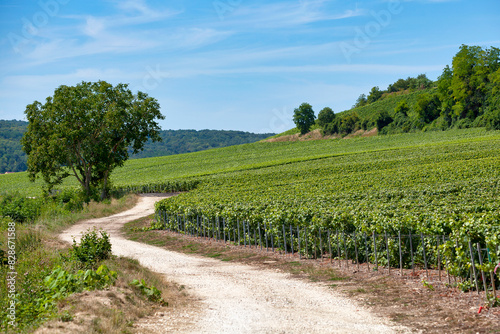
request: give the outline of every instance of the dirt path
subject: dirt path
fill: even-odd
[[[71,242],[72,236],[79,237],[81,232],[93,226],[101,227],[110,233],[113,254],[131,257],[139,260],[141,264],[157,272],[165,274],[167,278],[185,286],[190,294],[199,297],[200,307],[182,314],[157,319],[147,327],[163,333],[307,333],[389,333],[406,332],[406,330],[389,326],[387,321],[375,317],[349,300],[323,286],[291,278],[286,274],[245,265],[224,262],[217,260],[182,254],[124,239],[120,230],[124,223],[152,214],[154,210],[154,203],[166,195],[143,195],[135,207],[127,211],[105,218],[88,220],[75,225],[61,234],[61,239]]]

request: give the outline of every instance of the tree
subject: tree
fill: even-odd
[[[455,102],[452,95],[452,91],[451,84],[453,76],[453,71],[448,65],[443,69],[443,73],[438,77],[437,86],[437,92],[439,99],[441,103],[441,110],[440,114],[444,117],[449,118],[452,111],[452,108]]]
[[[74,86],[61,86],[55,90],[53,97],[48,97],[45,104],[36,101],[26,107],[25,113],[29,122],[27,131],[22,139],[23,149],[28,156],[28,173],[32,182],[41,174],[49,189],[60,183],[68,176],[73,175],[81,185],[88,201],[94,195],[94,191],[100,187],[102,199],[106,197],[110,174],[114,168],[122,166],[129,156],[128,150],[129,146],[133,153],[140,152],[147,140],[157,141],[161,140],[159,134],[160,128],[156,120],[165,118],[160,112],[157,100],[140,91],[134,96],[126,84],[119,84],[114,87],[105,81],[83,82]]]
[[[361,94],[357,99],[355,105],[352,107],[355,108],[364,106],[368,104],[367,99],[365,94]]]
[[[311,105],[307,103],[302,103],[299,107],[294,110],[294,115],[293,120],[302,135],[307,133],[312,125],[313,125],[315,121],[315,117],[314,112]]]
[[[344,135],[348,134],[355,131],[358,128],[360,119],[357,113],[353,112],[348,115],[343,116],[341,120],[339,128],[339,132]]]
[[[488,83],[490,74],[495,72],[500,66],[500,48],[493,48],[484,50],[478,46],[472,46],[462,45],[459,51],[454,57],[452,62],[453,68],[453,76],[451,82],[452,95],[456,103],[453,107],[453,113],[460,118],[468,118],[473,119],[482,113],[482,108],[486,101]]]
[[[410,108],[406,100],[401,100],[397,105],[394,110],[396,117],[399,113],[400,114],[404,116],[408,116],[408,112],[410,111]]]
[[[388,114],[388,112],[384,110],[379,115],[376,120],[376,125],[377,129],[379,132],[386,126],[393,122],[393,121],[392,117]]]
[[[419,95],[415,104],[414,109],[420,119],[425,123],[429,123],[436,119],[440,114],[440,102],[437,94],[431,94],[426,93]]]
[[[433,85],[433,81],[427,78],[426,74],[421,74],[416,77],[417,88],[420,89],[425,89],[429,88]]]
[[[325,129],[326,126],[334,120],[335,116],[335,115],[332,109],[328,107],[325,107],[319,112],[317,122],[319,126],[323,129]]]
[[[367,103],[372,103],[378,100],[382,97],[383,93],[384,92],[380,90],[378,86],[376,86],[372,88],[369,94],[367,99]]]

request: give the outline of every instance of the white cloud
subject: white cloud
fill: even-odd
[[[325,10],[324,5],[330,1],[320,1],[301,1],[297,3],[292,3],[288,2],[241,6],[234,11],[229,18],[230,20],[228,24],[235,24],[239,26],[244,26],[256,28],[278,28],[295,26],[322,21],[338,20],[367,14],[364,10],[356,8],[342,11],[332,14]]]

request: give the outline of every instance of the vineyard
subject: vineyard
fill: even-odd
[[[283,251],[292,250],[306,256],[316,256],[324,251],[337,258],[361,259],[375,264],[409,268],[414,266],[446,268],[452,275],[467,278],[462,284],[463,288],[489,286],[499,282],[490,275],[483,275],[484,281],[478,280],[479,272],[491,273],[499,259],[498,246],[500,242],[500,136],[495,132],[481,135],[477,132],[457,131],[453,139],[450,133],[420,134],[418,138],[411,135],[386,137],[378,142],[378,149],[368,138],[357,141],[332,141],[330,154],[319,155],[322,143],[308,149],[309,158],[290,155],[289,161],[227,173],[221,173],[204,176],[196,189],[159,203],[156,209],[166,227],[182,230],[182,226],[192,233],[208,233],[217,237],[262,245],[264,237]],[[334,143],[344,149],[333,150]],[[377,256],[377,248],[386,254]],[[365,241],[367,235],[372,241]]]
[[[479,272],[491,273],[499,261],[500,227],[500,132],[481,129],[467,129],[441,132],[414,133],[364,138],[275,143],[263,142],[172,156],[131,160],[112,174],[112,182],[116,192],[157,192],[188,191],[157,204],[157,214],[161,217],[162,227],[194,233],[229,238],[238,243],[256,243],[263,246],[264,238],[269,237],[267,246],[311,257],[326,253],[331,257],[404,268],[424,268],[445,269],[452,275],[463,278],[463,288],[478,288],[500,283],[491,275],[483,275],[484,281],[477,279]],[[3,192],[17,192],[26,196],[39,196],[42,182],[30,183],[25,172],[0,176]],[[76,187],[76,181],[68,179],[60,188]]]
[[[128,160],[123,167],[115,169],[111,176],[112,184],[118,188],[135,187],[148,184],[157,184],[195,179],[200,180],[210,179],[211,175],[270,167],[311,160],[353,154],[374,152],[404,148],[414,148],[465,142],[488,141],[500,137],[500,133],[481,129],[467,129],[465,130],[452,130],[444,132],[412,133],[387,136],[378,136],[366,138],[355,138],[347,140],[339,139],[299,142],[278,142],[272,143],[264,142],[240,145],[185,154],[161,157]],[[0,175],[0,192],[5,193],[18,192],[22,195],[29,196],[40,196],[42,191],[43,181],[39,179],[34,183],[30,182],[26,172],[19,172],[10,174]],[[78,187],[78,182],[69,176],[59,188]]]

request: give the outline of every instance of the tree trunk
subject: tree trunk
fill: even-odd
[[[108,169],[105,173],[104,178],[103,185],[101,193],[101,201],[105,199],[107,196],[106,188],[107,186],[108,178],[109,174],[109,170]]]

